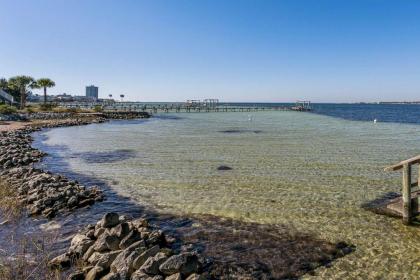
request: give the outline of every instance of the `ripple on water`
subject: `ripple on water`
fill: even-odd
[[[70,169],[76,172],[118,182],[111,187],[150,207],[175,214],[210,214],[255,223],[281,225],[293,228],[293,232],[308,233],[320,240],[325,240],[334,244],[341,241],[356,245],[357,251],[338,260],[330,269],[318,268],[317,275],[323,279],[389,277],[397,279],[420,274],[419,229],[403,227],[400,221],[374,214],[361,208],[363,203],[376,199],[387,193],[400,191],[400,173],[383,173],[383,167],[414,155],[420,150],[420,126],[403,124],[360,122],[354,122],[313,114],[290,112],[259,112],[253,121],[249,123],[247,113],[199,114],[189,114],[177,121],[167,120],[150,121],[139,124],[105,124],[75,128],[55,129],[47,132],[46,145],[64,144],[74,153],[98,152],[125,149],[136,151],[138,156],[115,162],[88,163],[80,158],[65,158]],[[241,131],[264,131],[258,135],[254,133],[219,133],[233,129]],[[233,166],[233,170],[226,172],[216,171],[219,165]],[[406,259],[414,260],[408,265]]]

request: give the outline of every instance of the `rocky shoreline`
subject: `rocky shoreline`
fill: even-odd
[[[294,279],[351,252],[353,248],[342,242],[335,244],[316,239],[307,234],[296,233],[283,226],[277,228],[251,224],[242,224],[237,221],[207,217],[188,219],[177,217],[169,218],[171,224],[179,224],[179,231],[189,246],[179,246],[179,240],[166,234],[155,224],[150,223],[145,219],[136,219],[110,212],[95,224],[89,224],[73,237],[66,252],[53,259],[49,263],[50,268],[62,271],[70,266],[73,272],[66,278],[70,280],[85,279],[130,279],[135,280],[156,279],[188,280],[201,279]],[[95,205],[106,199],[103,190],[95,186],[86,187],[76,181],[50,172],[35,168],[33,164],[40,161],[45,154],[31,146],[33,140],[31,134],[44,128],[79,125],[104,122],[108,119],[102,115],[86,116],[60,119],[33,123],[22,129],[0,132],[0,179],[5,180],[15,187],[18,198],[27,209],[27,213],[33,217],[42,216],[51,220],[73,212],[77,209]],[[137,115],[126,115],[125,118],[139,117]],[[199,250],[192,244],[198,244]]]
[[[131,279],[135,280],[148,279],[185,279],[192,280],[205,279],[199,273],[203,266],[197,254],[186,252],[175,255],[169,245],[174,240],[166,237],[162,231],[150,227],[146,219],[138,219],[134,220],[114,213],[108,213],[95,225],[89,225],[73,237],[70,247],[66,253],[52,259],[49,263],[50,268],[62,270],[73,266],[78,262],[83,261],[83,268],[69,275],[67,279],[108,279]],[[128,119],[149,117],[147,114],[110,114],[106,115],[98,114],[94,116],[75,118],[73,114],[63,113],[36,115],[34,119],[49,120],[44,123],[33,123],[22,129],[4,131],[0,131],[0,179],[9,183],[8,185],[14,187],[20,204],[26,207],[28,215],[35,217],[40,215],[52,220],[56,215],[82,208],[104,200],[104,196],[101,190],[96,186],[86,187],[81,185],[76,181],[70,180],[63,176],[32,167],[34,163],[39,162],[45,154],[31,146],[33,140],[31,134],[44,128],[48,128],[91,124],[104,122],[108,119]]]

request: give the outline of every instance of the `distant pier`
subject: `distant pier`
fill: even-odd
[[[277,111],[311,111],[312,109],[309,101],[298,101],[295,105],[283,106],[278,106],[274,105],[272,106],[266,104],[262,105],[241,105],[223,104],[219,103],[217,99],[207,99],[203,101],[195,100],[189,100],[184,103],[149,104],[137,102],[117,102],[111,103],[83,102],[59,103],[61,107],[71,108],[92,109],[99,106],[105,112],[147,112],[152,114],[161,113],[192,113],[237,112]]]

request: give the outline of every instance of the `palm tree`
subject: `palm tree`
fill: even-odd
[[[20,98],[21,108],[22,110],[25,106],[26,100],[26,94],[28,90],[28,88],[37,88],[37,85],[38,86],[33,78],[29,76],[25,76],[24,75],[20,76],[16,76],[9,79],[9,87],[20,92]]]
[[[6,79],[4,78],[0,78],[0,89],[6,90],[8,87],[8,83]]]
[[[48,103],[47,102],[47,88],[50,88],[55,86],[55,82],[50,79],[46,78],[40,78],[42,79],[38,79],[36,83],[37,83],[38,86],[44,89],[44,104]]]

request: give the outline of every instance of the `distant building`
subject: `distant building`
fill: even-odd
[[[86,86],[86,97],[92,98],[92,99],[96,101],[98,98],[98,87],[97,87],[93,85],[89,86]]]

